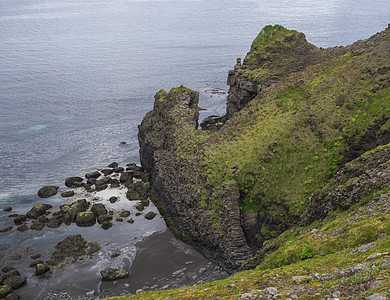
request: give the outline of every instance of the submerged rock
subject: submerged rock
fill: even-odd
[[[100,272],[103,281],[112,281],[117,280],[123,278],[125,278],[129,276],[129,272],[127,270],[111,268],[107,268]]]
[[[5,207],[4,206],[3,211],[8,212],[12,211],[12,207]]]
[[[100,249],[100,246],[96,243],[92,244],[88,244],[86,240],[79,234],[75,235],[69,236],[55,245],[54,250],[47,263],[50,265],[55,266],[61,265],[65,260],[67,258],[72,258],[74,264],[78,259],[92,254]]]
[[[42,187],[38,192],[38,196],[41,198],[47,198],[56,195],[59,188],[58,186],[44,186],[46,187]]]

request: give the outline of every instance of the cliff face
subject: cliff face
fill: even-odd
[[[349,203],[348,197],[336,192],[334,198],[322,198],[318,195],[345,163],[376,147],[390,142],[390,29],[346,47],[319,49],[307,42],[303,34],[277,26],[266,26],[255,40],[243,63],[239,61],[228,77],[229,91],[225,123],[218,131],[196,130],[198,121],[197,94],[183,87],[156,93],[154,110],[146,115],[141,125],[139,134],[141,161],[144,167],[153,174],[152,200],[157,203],[169,226],[182,239],[200,246],[209,254],[235,270],[256,251],[260,249],[258,257],[263,257],[269,242],[290,228],[324,218],[326,214],[341,207],[347,207],[359,201],[359,197]],[[251,267],[261,263],[261,259],[252,261]],[[364,185],[366,181],[356,181]]]
[[[238,206],[239,194],[236,186],[227,184],[216,193],[205,189],[205,179],[199,164],[201,156],[197,148],[197,143],[204,138],[204,132],[196,130],[199,115],[198,100],[199,94],[184,87],[173,89],[168,93],[163,90],[156,94],[154,108],[144,118],[139,128],[140,156],[142,165],[151,173],[153,183],[151,193],[151,197],[164,216],[167,224],[177,237],[203,248],[206,253],[230,269],[236,269],[252,254],[251,250],[247,247],[242,228],[240,211]],[[224,200],[224,208],[218,211],[210,210],[206,203],[210,201],[210,198],[219,198]]]

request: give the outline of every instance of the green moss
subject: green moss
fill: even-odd
[[[291,34],[297,34],[297,31],[291,30],[289,30],[284,27],[280,25],[277,24],[273,26],[269,25],[265,26],[254,40],[252,44],[252,47],[256,48],[262,45],[271,44],[269,43],[274,42],[277,40],[284,40],[285,36]]]

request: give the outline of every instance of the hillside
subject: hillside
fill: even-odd
[[[275,287],[287,297],[292,289],[304,299],[325,297],[330,287],[337,286],[344,299],[357,299],[373,292],[363,286],[380,278],[374,290],[386,293],[389,283],[388,256],[380,255],[373,261],[364,261],[370,254],[387,252],[389,245],[389,147],[390,137],[390,28],[347,47],[318,48],[306,41],[304,34],[275,25],[263,27],[243,62],[239,60],[228,76],[229,92],[226,115],[208,120],[216,126],[204,126],[205,130],[198,129],[198,94],[184,87],[172,89],[169,93],[162,90],[156,94],[154,109],[146,115],[139,128],[140,154],[142,165],[153,174],[151,197],[165,218],[168,225],[177,237],[202,248],[205,254],[230,270],[257,269],[234,275],[226,281],[189,289],[160,293],[169,297],[216,298],[218,294],[235,297],[246,291]],[[302,282],[291,281],[292,276],[306,276]],[[368,243],[368,251],[355,250]],[[355,267],[353,272],[342,270]],[[356,298],[347,298],[349,292]]]

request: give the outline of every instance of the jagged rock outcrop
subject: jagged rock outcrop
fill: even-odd
[[[204,125],[217,123],[219,130],[198,130],[198,94],[183,87],[166,92],[162,90],[155,95],[154,109],[146,115],[139,129],[140,152],[141,162],[146,171],[152,174],[150,197],[156,203],[170,228],[179,237],[200,246],[209,254],[235,270],[258,249],[263,249],[263,254],[274,249],[265,249],[268,242],[290,228],[322,218],[329,211],[356,203],[357,199],[351,199],[341,191],[319,203],[312,194],[322,189],[343,165],[367,151],[389,142],[390,130],[390,76],[390,27],[366,40],[359,41],[350,46],[321,49],[307,42],[304,35],[277,25],[264,28],[254,42],[242,65],[239,59],[235,69],[229,72],[228,83],[230,87],[226,115],[222,118],[205,120]],[[356,183],[362,187],[371,184],[366,177]]]
[[[139,128],[140,156],[143,167],[152,174],[152,182],[151,197],[166,220],[168,225],[177,236],[186,241],[202,247],[207,254],[225,264],[228,268],[237,269],[252,253],[247,244],[241,224],[241,215],[238,203],[239,198],[238,187],[234,184],[226,185],[219,191],[208,194],[204,193],[205,182],[200,169],[196,166],[197,158],[189,159],[182,153],[185,143],[190,142],[196,134],[199,114],[198,101],[199,94],[183,87],[180,87],[169,92],[161,91],[155,95],[154,109],[145,116]],[[221,211],[212,210],[204,204],[216,198],[223,199],[225,205]],[[196,151],[191,153],[196,156]]]
[[[230,87],[227,100],[226,118],[229,119],[233,114],[241,109],[264,90],[270,86],[284,79],[294,73],[302,70],[311,65],[318,63],[324,55],[317,47],[307,42],[304,34],[293,30],[289,30],[279,25],[270,26],[263,28],[252,44],[250,49],[241,65],[241,58],[238,58],[233,70],[229,70],[228,74],[227,83]]]

